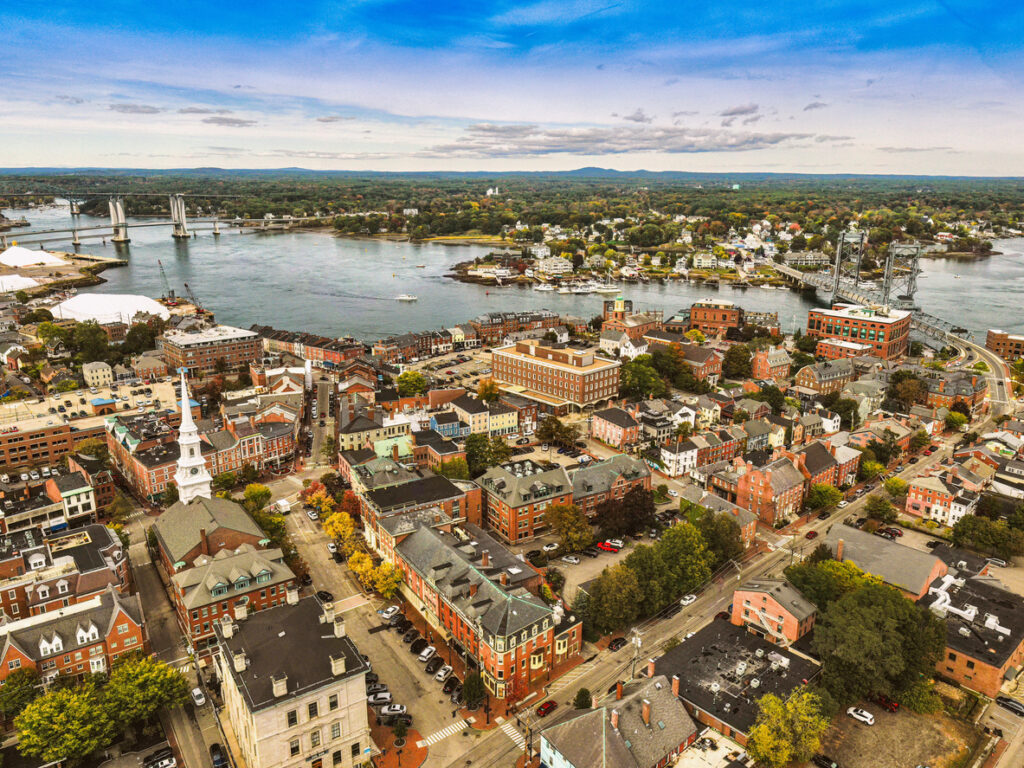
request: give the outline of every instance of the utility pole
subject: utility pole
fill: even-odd
[[[642,640],[638,629],[634,627],[631,631],[631,637],[630,642],[634,647],[630,678],[631,680],[635,678],[635,673],[636,665],[642,645]]]

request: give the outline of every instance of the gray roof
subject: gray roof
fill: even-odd
[[[982,577],[950,581],[946,586],[947,600],[941,593],[941,588],[934,588],[921,600],[937,615],[944,618],[946,626],[946,644],[948,648],[979,660],[988,665],[1000,668],[1016,654],[1024,639],[1024,598],[1002,588],[998,583]],[[1012,675],[1016,670],[1007,672]]]
[[[357,675],[362,676],[370,669],[349,636],[335,637],[332,622],[323,622],[324,614],[321,604],[313,597],[308,597],[293,605],[284,604],[251,614],[244,620],[235,624],[232,637],[224,638],[222,624],[215,621],[214,626],[227,667],[251,712],[286,701],[286,697],[274,697],[272,677],[286,676],[287,697],[304,696],[320,688]],[[234,671],[233,657],[243,651],[248,664],[243,672]],[[332,673],[331,656],[344,659],[346,671],[336,676]]]
[[[798,468],[794,465],[792,461],[786,458],[781,458],[767,465],[763,471],[771,471],[771,484],[773,492],[777,494],[804,483],[805,478]]]
[[[163,512],[153,525],[156,536],[172,563],[178,562],[201,542],[200,531],[205,530],[208,537],[213,537],[216,531],[223,529],[235,531],[250,535],[260,540],[265,540],[267,536],[240,505],[235,502],[217,497],[210,499],[198,497],[186,505],[179,501]]]
[[[183,604],[188,608],[198,607],[232,599],[233,586],[244,581],[246,586],[241,586],[236,590],[244,594],[257,587],[257,576],[266,576],[263,581],[258,582],[261,588],[289,582],[295,579],[294,573],[284,564],[282,551],[278,549],[258,550],[251,545],[243,545],[236,550],[221,550],[212,557],[201,556],[195,560],[193,567],[172,575],[175,587],[181,592]],[[222,595],[214,596],[213,590],[220,587],[228,590]]]
[[[423,525],[395,546],[404,561],[453,606],[471,626],[479,621],[485,631],[496,636],[510,636],[548,617],[554,623],[552,609],[531,593],[511,582],[505,587],[497,582],[501,568],[485,568],[482,563],[482,549],[457,541],[454,537]],[[517,578],[531,577],[536,574],[529,566],[507,553],[518,565],[509,566],[518,569]],[[504,557],[507,551],[489,536],[488,553],[492,557]]]
[[[472,397],[467,394],[464,394],[449,403],[454,407],[471,414],[479,414],[487,412],[487,406],[483,401],[475,397]]]
[[[834,525],[826,535],[825,542],[835,555],[839,541],[843,540],[843,551],[842,560],[852,562],[864,571],[877,576],[887,583],[915,594],[921,593],[928,585],[934,567],[940,560],[929,553],[923,552],[846,525]]]
[[[715,494],[706,491],[695,485],[686,485],[680,495],[686,500],[720,514],[732,517],[741,528],[752,522],[757,522],[758,518],[754,513],[735,504]]]
[[[649,768],[660,764],[696,733],[696,727],[683,705],[672,693],[670,681],[664,675],[628,684],[620,701],[611,696],[596,709],[568,711],[563,719],[544,728],[540,735],[575,768]],[[650,704],[650,725],[645,724],[642,716],[644,700]],[[618,713],[618,729],[612,727],[611,711]]]
[[[823,443],[816,441],[806,445],[797,452],[805,455],[805,467],[813,476],[817,476],[831,467],[838,464],[836,458],[832,455],[827,446]]]
[[[760,578],[748,581],[741,586],[740,590],[762,593],[769,595],[800,622],[817,612],[816,607],[808,600],[791,584],[785,579]]]
[[[608,492],[618,478],[623,477],[630,481],[650,476],[650,470],[644,462],[624,454],[617,454],[605,460],[578,469],[573,472],[571,478],[574,496],[584,496]]]
[[[68,493],[81,492],[90,489],[91,485],[81,472],[76,471],[64,474],[55,478],[55,484],[61,493]]]
[[[559,466],[546,470],[534,462],[527,460],[520,462],[511,462],[491,468],[476,481],[489,493],[495,494],[513,508],[533,501],[541,500],[571,492],[572,485],[563,467]]]

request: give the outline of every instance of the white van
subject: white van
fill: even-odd
[[[277,514],[286,515],[291,512],[291,502],[284,499],[279,499],[275,504],[275,510]]]

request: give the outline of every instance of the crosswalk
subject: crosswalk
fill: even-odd
[[[596,663],[596,659],[578,666],[568,672],[548,687],[548,695],[553,696],[559,692],[570,686],[578,679],[591,670]]]
[[[515,744],[519,749],[523,749],[525,745],[525,737],[517,730],[514,720],[507,720],[500,725],[501,729]]]
[[[465,729],[470,724],[470,720],[462,719],[442,729],[431,734],[426,738],[417,742],[417,747],[420,748],[426,747],[441,741]]]

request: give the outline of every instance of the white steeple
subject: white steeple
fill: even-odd
[[[211,476],[202,457],[201,440],[191,412],[191,406],[184,369],[181,378],[181,422],[178,439],[180,454],[174,479],[181,502],[186,504],[197,497],[211,498]]]

